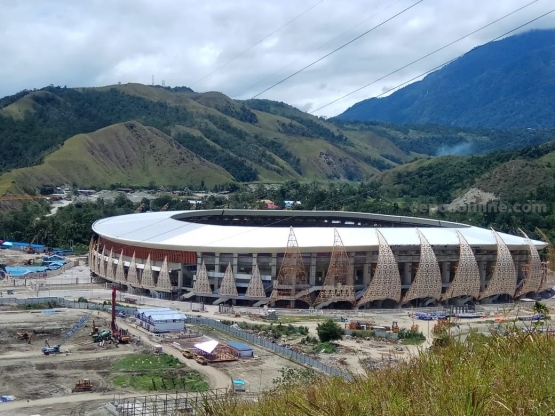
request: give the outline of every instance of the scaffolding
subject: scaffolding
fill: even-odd
[[[442,301],[461,296],[471,296],[475,299],[479,298],[481,284],[479,268],[474,254],[471,247],[461,233],[458,230],[457,233],[459,240],[460,251],[459,260],[453,281],[442,298]]]
[[[288,243],[285,251],[283,260],[275,283],[269,301],[274,302],[280,300],[300,300],[310,304],[310,296],[308,293],[309,285],[307,280],[306,271],[302,260],[302,256],[292,226],[288,238]]]
[[[527,235],[520,228],[519,231],[523,236],[529,248],[529,253],[530,257],[525,270],[525,276],[523,281],[515,296],[521,296],[530,293],[537,293],[540,289],[542,282],[543,274],[543,268],[539,254],[535,246]]]
[[[107,275],[106,272],[107,272],[105,256],[105,246],[103,246],[102,251],[101,257],[98,270],[98,274],[104,277],[108,276]]]
[[[159,273],[158,276],[156,287],[158,288],[165,289],[171,289],[171,286],[172,287],[168,269],[168,265],[167,256],[165,256]]]
[[[219,297],[237,297],[238,295],[237,289],[235,281],[233,274],[233,270],[230,263],[228,264],[222,280],[221,286],[219,290]]]
[[[195,281],[193,287],[193,292],[197,295],[212,295],[212,292],[209,281],[206,268],[204,261],[203,261],[200,268],[197,273]]]
[[[543,268],[542,279],[539,290],[539,293],[551,289],[555,284],[555,249],[546,234],[536,227],[536,231],[547,245],[547,262],[543,264]]]
[[[376,230],[379,244],[378,261],[374,275],[367,289],[357,305],[361,306],[369,302],[376,300],[380,300],[391,299],[397,302],[401,301],[401,280],[397,262],[387,241],[383,236],[380,231]]]
[[[492,276],[484,291],[480,295],[480,300],[491,296],[506,294],[513,298],[515,293],[517,280],[516,270],[512,256],[508,248],[497,232],[492,229],[497,245],[497,257],[494,271]]]
[[[325,302],[347,301],[355,305],[356,303],[353,273],[350,260],[337,229],[334,229],[334,243],[329,267],[321,290],[313,305],[316,305]]]
[[[170,394],[162,394],[131,397],[121,397],[121,395],[114,395],[113,399],[105,406],[111,414],[122,416],[163,416],[174,415],[195,414],[202,411],[205,407],[207,403],[228,401],[232,393],[226,389],[222,388],[199,392],[189,392]]]
[[[258,266],[255,264],[253,267],[252,275],[248,285],[245,297],[249,298],[262,299],[266,298],[266,295],[262,280]]]

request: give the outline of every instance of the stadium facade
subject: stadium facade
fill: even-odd
[[[231,300],[233,304],[321,308],[420,306],[449,303],[505,301],[515,297],[537,294],[547,288],[547,268],[537,251],[546,248],[546,243],[529,239],[524,233],[522,237],[457,223],[428,219],[363,213],[316,211],[200,210],[133,214],[102,219],[93,224],[94,236],[90,243],[89,264],[94,275],[127,287],[134,293],[146,292],[162,298],[193,300],[216,304]]]

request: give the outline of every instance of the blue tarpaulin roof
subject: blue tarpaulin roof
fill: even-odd
[[[249,351],[253,349],[252,347],[246,344],[241,343],[237,342],[227,342],[227,345],[234,349],[238,351]]]

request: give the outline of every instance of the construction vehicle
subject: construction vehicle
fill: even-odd
[[[57,345],[51,346],[50,345],[47,339],[46,338],[45,343],[46,346],[41,349],[41,350],[44,355],[57,354],[61,352],[60,349],[61,345]]]
[[[92,382],[88,379],[82,379],[84,380],[80,380],[75,383],[75,387],[72,389],[72,393],[76,392],[91,391],[92,391],[93,387]]]
[[[399,327],[397,321],[393,321],[391,328],[391,332],[395,333],[399,333]]]
[[[95,336],[93,335],[98,334],[99,330],[99,328],[95,326],[95,322],[93,318],[92,328],[91,329],[90,336]]]
[[[112,336],[111,332],[109,330],[105,330],[100,333],[94,334],[92,335],[93,339],[93,342],[98,343],[96,342],[106,341],[110,340]]]
[[[119,343],[125,344],[129,343],[130,339],[129,333],[128,330],[124,329],[119,329],[119,333],[118,340]]]
[[[28,340],[29,336],[30,335],[26,332],[18,332],[17,335],[18,339],[21,340]]]
[[[38,237],[38,233],[33,239],[28,246],[23,249],[24,253],[29,254],[36,254],[36,252],[32,246],[35,242]]]
[[[208,360],[204,357],[200,355],[196,355],[195,360],[198,363],[202,365],[206,365],[208,364]]]
[[[182,355],[186,358],[189,359],[193,359],[194,357],[193,353],[189,350],[186,349],[182,351]]]

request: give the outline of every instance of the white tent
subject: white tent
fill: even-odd
[[[194,347],[208,354],[210,354],[215,350],[218,345],[218,341],[212,340],[201,343],[195,344]]]

